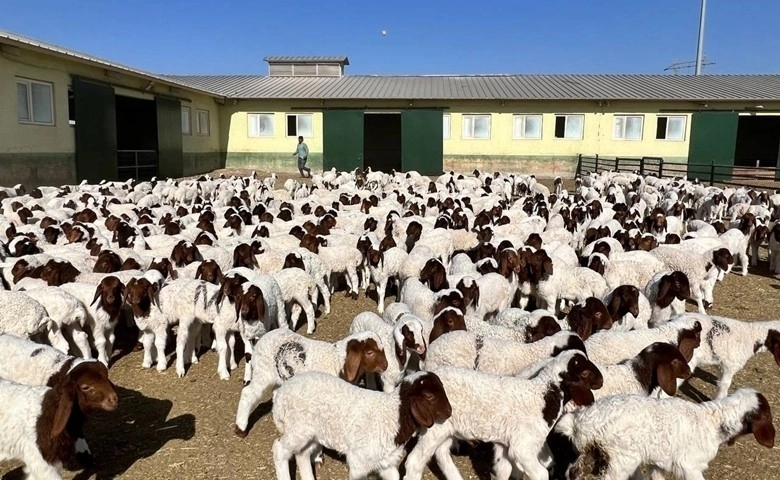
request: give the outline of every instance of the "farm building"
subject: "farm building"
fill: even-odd
[[[780,75],[549,75],[389,76],[350,75],[348,57],[266,57],[268,75],[189,76],[154,74],[9,33],[0,31],[0,95],[7,101],[0,113],[0,184],[22,183],[33,185],[136,177],[192,175],[223,167],[251,167],[264,170],[295,171],[291,157],[298,135],[304,136],[310,148],[309,166],[315,169],[370,167],[377,169],[417,170],[428,175],[452,169],[468,171],[476,167],[488,170],[525,171],[543,175],[572,174],[579,154],[612,157],[662,157],[667,161],[775,167],[780,159]]]

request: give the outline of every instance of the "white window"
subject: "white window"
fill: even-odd
[[[192,135],[191,107],[181,107],[182,134],[187,135]]]
[[[248,113],[248,137],[270,137],[274,136],[274,115],[270,113]]]
[[[313,114],[287,114],[287,137],[293,137],[302,136],[305,138],[313,136]]]
[[[451,122],[451,118],[449,114],[444,114],[443,117],[443,139],[450,139]]]
[[[614,115],[613,132],[613,138],[619,140],[642,140],[643,124],[643,116],[639,115]]]
[[[542,115],[514,115],[513,120],[513,139],[542,139]]]
[[[656,139],[673,140],[680,141],[685,139],[686,123],[686,116],[659,116],[657,119],[657,128]]]
[[[583,137],[584,115],[555,115],[555,138],[564,139],[582,139]]]
[[[17,86],[18,120],[21,123],[26,123],[44,125],[54,125],[53,88],[51,83],[37,81],[17,78],[16,82]]]
[[[197,110],[197,127],[196,131],[198,135],[209,136],[210,132],[209,111],[205,110]]]
[[[463,115],[462,124],[462,137],[465,139],[489,139],[491,135],[491,115]]]

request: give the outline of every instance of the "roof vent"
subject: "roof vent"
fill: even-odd
[[[344,75],[344,67],[350,63],[346,56],[268,56],[263,59],[269,64],[269,76],[318,76],[339,77]]]

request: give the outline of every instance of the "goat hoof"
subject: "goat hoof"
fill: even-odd
[[[234,432],[237,437],[244,439],[248,434],[248,432],[244,430],[240,429],[237,425],[234,428]]]

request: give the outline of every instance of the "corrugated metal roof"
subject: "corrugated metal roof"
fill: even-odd
[[[780,75],[621,75],[617,74],[587,75],[487,75],[465,76],[377,76],[349,75],[341,77],[282,77],[239,75],[211,76],[166,76],[177,82],[218,92],[227,97],[253,99],[327,99],[404,100],[423,99],[446,100],[631,100],[694,101],[780,101]]]
[[[269,63],[342,63],[345,65],[349,65],[349,61],[347,56],[266,56],[263,60]]]
[[[207,88],[178,82],[171,77],[150,73],[131,67],[62,47],[52,44],[32,39],[6,31],[0,30],[0,41],[4,40],[11,45],[20,45],[61,55],[72,58],[72,59],[115,70],[152,80],[160,81],[166,84],[172,84],[192,90],[196,90],[216,96],[222,95]]]

